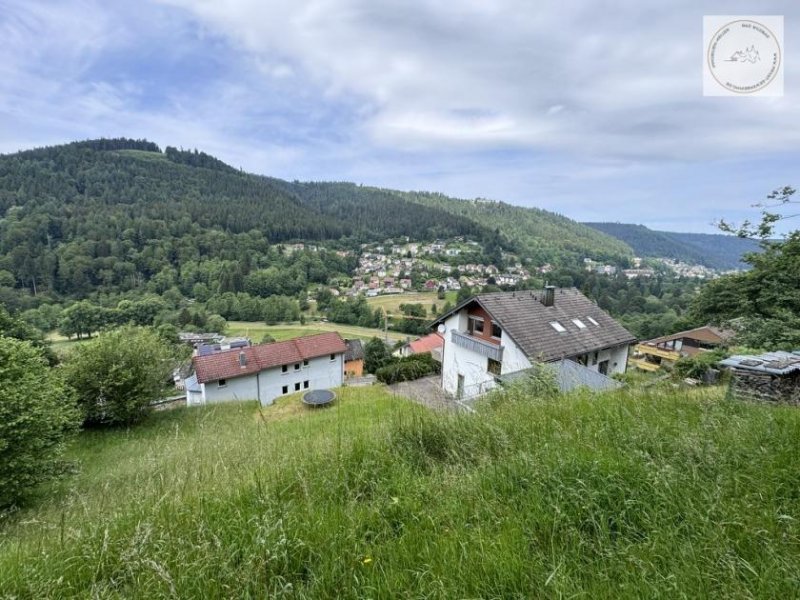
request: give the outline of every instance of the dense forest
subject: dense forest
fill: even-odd
[[[637,256],[678,260],[691,264],[697,264],[721,270],[740,269],[749,268],[744,258],[747,253],[760,251],[759,243],[755,240],[720,234],[702,234],[669,232],[652,230],[642,225],[605,222],[607,223],[585,223],[585,225],[618,239],[631,247]]]
[[[560,215],[540,209],[516,206],[497,201],[453,199],[442,194],[423,192],[404,192],[345,183],[292,183],[270,180],[288,192],[294,192],[303,203],[327,215],[341,218],[365,230],[376,225],[389,236],[409,233],[419,218],[434,219],[427,236],[415,236],[420,239],[428,237],[448,237],[448,231],[442,228],[442,223],[454,222],[461,224],[466,221],[473,224],[473,231],[461,231],[486,242],[488,232],[501,232],[507,249],[520,253],[535,264],[578,264],[585,256],[624,265],[633,254],[632,249],[625,243]]]

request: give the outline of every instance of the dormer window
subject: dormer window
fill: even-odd
[[[560,322],[556,321],[552,321],[551,323],[550,321],[550,326],[556,331],[560,333],[566,332],[567,330],[566,329]]]

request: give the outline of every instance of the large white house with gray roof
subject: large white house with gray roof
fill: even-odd
[[[576,289],[547,287],[541,292],[524,291],[480,294],[463,302],[434,322],[445,339],[442,355],[442,388],[456,398],[469,398],[481,395],[495,386],[500,377],[529,369],[536,363],[552,363],[568,360],[600,375],[625,373],[629,348],[636,338],[609,315]]]

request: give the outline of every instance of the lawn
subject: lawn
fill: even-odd
[[[437,414],[387,394],[382,387],[340,389],[338,402],[328,409],[306,410],[293,395],[262,411],[253,402],[163,412],[134,429],[84,432],[73,445],[69,457],[80,464],[78,472],[44,490],[27,509],[6,518],[0,531],[0,597],[214,598],[219,597],[372,598],[525,598],[542,596],[600,598],[680,597],[791,598],[800,595],[800,471],[796,466],[800,440],[800,413],[796,408],[752,405],[724,399],[722,390],[642,390],[595,397],[580,394],[555,398],[534,398],[524,389],[514,390],[473,415]]]
[[[267,325],[262,322],[229,321],[226,333],[231,336],[248,336],[256,343],[260,341],[264,334],[268,333],[278,341],[306,335],[311,335],[323,332],[336,331],[344,338],[356,338],[368,340],[374,337],[383,338],[384,334],[382,330],[361,327],[327,322],[313,321],[302,325],[298,323],[274,325]],[[391,341],[405,340],[408,335],[397,332],[389,331],[388,336]]]
[[[401,294],[384,295],[367,298],[368,303],[372,308],[382,307],[391,315],[401,314],[400,305],[406,303],[411,304],[415,303],[422,304],[426,310],[430,314],[432,304],[436,304],[440,310],[448,300],[454,306],[457,294],[457,292],[446,292],[446,297],[444,300],[438,299],[436,292],[413,292]]]

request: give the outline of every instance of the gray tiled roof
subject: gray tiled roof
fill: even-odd
[[[611,347],[635,342],[636,338],[609,315],[575,288],[556,288],[554,305],[547,307],[540,302],[542,293],[529,291],[480,294],[472,299],[480,304],[531,360],[549,362]],[[566,331],[562,332],[556,331],[549,323],[558,321]],[[573,323],[571,319],[578,319],[587,326],[582,329]],[[454,310],[458,310],[470,302],[465,302]],[[591,323],[589,316],[599,324]]]

